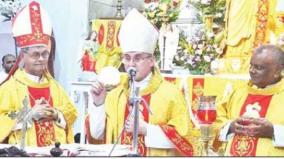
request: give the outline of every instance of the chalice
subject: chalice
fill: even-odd
[[[200,125],[200,129],[201,133],[200,140],[202,143],[202,156],[208,156],[209,154],[209,144],[210,142],[213,138],[212,125],[213,123],[216,119],[216,111],[215,102],[216,96],[200,96],[199,101],[199,103],[196,115],[197,115],[198,121]]]

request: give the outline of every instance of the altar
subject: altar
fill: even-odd
[[[113,156],[117,156],[115,157],[122,156],[126,156],[131,153],[130,149],[130,145],[116,145],[112,152],[112,149],[114,145],[110,144],[93,145],[92,143],[91,145],[85,144],[63,144],[59,147],[63,152],[61,156],[61,157],[65,157],[88,156],[88,157],[93,156],[91,157],[98,156],[109,156],[107,157]],[[45,147],[25,147],[25,151],[28,156],[33,157],[52,157],[50,150],[55,146],[49,146]],[[18,147],[18,145],[2,144],[0,144],[0,149],[6,149],[12,146]]]

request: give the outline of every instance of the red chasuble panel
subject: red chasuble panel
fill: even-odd
[[[145,144],[145,140],[143,135],[139,135],[138,138],[138,151],[140,155],[146,156],[147,152],[147,150]],[[131,145],[133,140],[133,136],[132,133],[127,133],[129,132],[124,131],[122,135],[121,142],[123,144],[127,144]],[[144,102],[141,102],[140,108],[139,108],[142,113],[144,120],[144,121],[148,123],[149,119],[149,113],[146,106]],[[129,114],[131,109],[132,109],[129,103],[128,102],[125,111],[125,115],[124,120],[125,118],[125,121]],[[149,106],[151,95],[150,94],[142,97]]]
[[[257,137],[251,137],[247,136],[235,135],[232,142],[230,150],[231,155],[234,156],[254,156],[256,155],[256,151],[258,139]],[[261,108],[259,112],[260,117],[263,118],[265,117],[266,113],[270,103],[272,96],[273,95],[255,95],[249,94],[246,99],[242,107],[240,112],[240,116],[242,116],[246,111],[247,106],[257,104]]]
[[[47,146],[51,145],[55,143],[55,132],[54,128],[53,121],[34,121],[36,131],[37,145],[38,146],[40,147]],[[53,102],[51,96],[49,87],[45,88],[36,88],[28,87],[29,95],[29,96],[31,107],[34,107],[35,105],[35,100],[39,100],[39,99],[43,98],[49,103],[52,108],[53,106]]]

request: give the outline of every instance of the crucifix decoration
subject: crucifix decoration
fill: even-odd
[[[20,148],[23,150],[25,149],[25,140],[27,129],[27,127],[28,123],[32,124],[32,116],[30,115],[31,109],[28,105],[28,99],[26,95],[22,103],[22,109],[18,112],[14,112],[16,111],[11,112],[8,116],[12,119],[16,119],[17,120],[17,124],[21,123],[22,125],[22,132]]]

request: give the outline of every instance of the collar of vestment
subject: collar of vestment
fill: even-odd
[[[142,83],[145,82],[146,84],[145,88],[141,89],[140,88],[139,95],[142,96],[143,96],[151,93],[156,91],[161,83],[163,79],[158,69],[155,66],[154,72],[150,74],[144,79],[141,81]],[[129,87],[128,78],[127,74],[123,74],[121,79],[123,86],[122,84],[123,89],[126,89],[126,91]]]
[[[146,88],[151,79],[152,73],[148,74],[146,77],[146,79],[145,77],[142,81],[136,82],[138,81],[134,81],[135,86],[140,88],[142,90]]]
[[[43,83],[44,79],[38,76],[32,75],[33,74],[25,73],[27,74],[27,78],[35,82],[39,83]]]
[[[274,84],[268,86],[264,88],[258,88],[254,85],[253,85],[251,81],[249,82],[247,86],[248,86],[249,93],[253,94],[268,95],[272,95],[283,91],[284,89],[284,80],[283,77],[280,81]]]
[[[39,83],[39,77],[34,77],[34,75],[27,74],[23,69],[18,69],[13,76],[14,79],[19,82],[23,84],[31,87],[40,88],[44,88],[49,86],[49,79],[51,79],[52,78],[50,74],[48,72],[44,74],[42,78]]]
[[[140,93],[139,91],[140,96],[142,96],[155,92],[158,88],[162,82],[162,78],[163,79],[158,69],[156,68],[155,67],[154,72],[149,81],[148,84],[145,89],[141,89]]]

